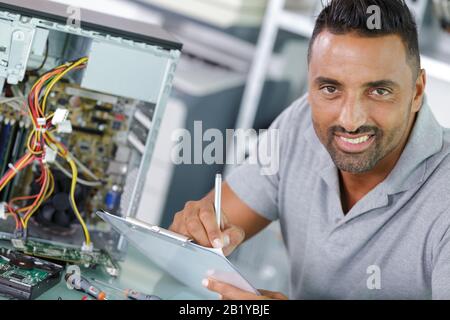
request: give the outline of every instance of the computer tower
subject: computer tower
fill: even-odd
[[[15,247],[24,251],[42,250],[44,256],[56,251],[55,258],[71,249],[76,254],[88,255],[98,249],[104,250],[120,257],[125,247],[120,237],[95,215],[96,210],[105,210],[124,217],[135,216],[139,208],[161,122],[172,86],[175,71],[183,46],[172,36],[157,26],[44,0],[1,0],[0,5],[0,238],[12,240]]]

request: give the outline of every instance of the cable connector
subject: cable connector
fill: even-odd
[[[11,163],[9,163],[8,166],[11,170],[13,170],[16,175],[18,172],[19,172],[15,166]]]
[[[84,241],[81,248],[82,252],[93,252],[94,247],[92,241],[89,245],[85,242]]]
[[[37,125],[40,126],[45,126],[47,123],[45,118],[37,118],[36,121],[37,121]]]
[[[46,128],[45,127],[47,124],[47,122],[45,118],[38,118],[36,119],[37,123],[37,127],[36,130],[42,133],[44,133],[46,132]]]
[[[56,159],[57,155],[57,152],[51,148],[46,145],[44,147],[44,157],[43,162],[46,163],[54,163]]]
[[[6,210],[6,203],[4,202],[0,202],[0,219],[5,220],[7,219]]]
[[[25,241],[26,237],[25,233],[21,230],[18,230],[14,231],[14,237],[16,238],[11,239],[11,244],[12,244],[14,248],[21,250],[25,249]]]
[[[69,112],[67,109],[61,108],[57,108],[52,118],[52,121],[51,121],[53,125],[58,125],[67,120],[68,114],[69,116]]]
[[[68,120],[66,120],[62,122],[57,126],[57,132],[60,133],[72,133],[72,126],[70,121]]]

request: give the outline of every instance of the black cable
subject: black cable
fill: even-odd
[[[35,69],[27,71],[32,74],[37,72],[41,70],[45,65],[48,59],[49,53],[49,41],[47,37],[46,46],[46,47],[44,59],[39,67]]]

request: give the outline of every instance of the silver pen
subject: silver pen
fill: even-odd
[[[215,178],[215,193],[214,206],[215,208],[216,220],[220,230],[222,229],[221,226],[221,196],[222,178],[222,174],[218,173]]]

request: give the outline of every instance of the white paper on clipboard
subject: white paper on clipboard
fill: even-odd
[[[239,272],[229,261],[223,254],[221,249],[207,248],[196,244],[188,240],[188,238],[165,229],[130,218],[125,219],[108,213],[104,211],[98,211],[97,215],[111,225],[115,230],[121,234],[133,245],[157,265],[178,280],[193,289],[206,298],[217,299],[217,293],[212,292],[202,286],[202,280],[207,277],[213,278],[223,282],[228,283],[243,290],[258,294],[258,292]]]

